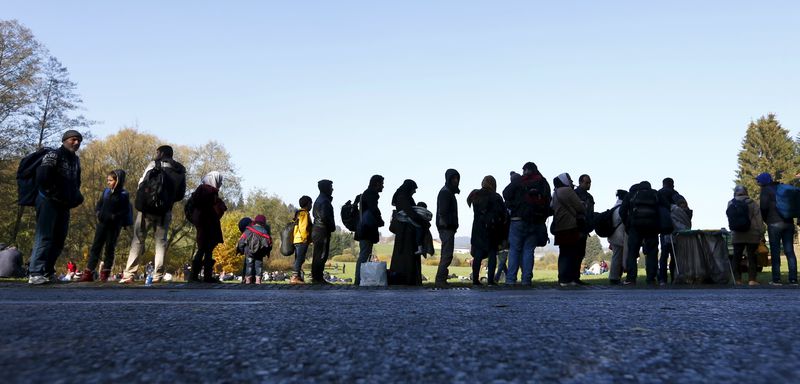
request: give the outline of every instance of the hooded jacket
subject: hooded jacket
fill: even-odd
[[[361,219],[355,235],[355,240],[365,240],[376,244],[379,240],[379,228],[384,226],[384,222],[382,218],[381,212],[378,206],[379,194],[375,186],[371,185],[361,194],[360,205],[360,209]]]
[[[403,184],[396,191],[392,198],[392,205],[395,206],[398,213],[402,211],[409,218],[419,225],[416,226],[429,227],[428,222],[416,212],[414,208],[417,205],[412,196],[417,188],[417,186],[415,182],[411,180],[405,180]]]
[[[47,152],[42,159],[41,164],[37,169],[36,174],[36,180],[41,194],[46,198],[68,209],[74,208],[83,203],[84,199],[80,191],[81,183],[81,167],[79,158],[75,153],[68,150],[63,145],[57,149]]]
[[[326,236],[335,231],[334,211],[332,205],[332,182],[325,180],[318,182],[318,188],[320,192],[313,205],[312,213],[314,221],[312,231],[325,234]]]
[[[460,174],[454,169],[448,169],[445,174],[445,184],[440,191],[437,198],[437,202],[436,225],[438,230],[445,230],[456,231],[458,228],[458,208],[455,194],[461,193],[457,186],[452,185],[451,178],[458,176],[460,179]]]
[[[468,206],[473,206],[474,216],[471,235],[471,244],[474,249],[489,250],[497,248],[507,236],[507,228],[508,222],[507,211],[502,197],[490,186],[485,186],[480,189],[473,190],[469,195],[467,200]]]
[[[126,177],[126,171],[119,169],[113,171],[117,177],[117,184],[113,190],[105,189],[102,194],[95,207],[95,213],[99,222],[105,225],[121,226],[127,217],[131,214],[131,210],[129,193],[124,188]]]

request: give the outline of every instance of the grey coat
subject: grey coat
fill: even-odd
[[[765,225],[761,215],[761,211],[759,205],[748,196],[741,193],[734,198],[738,200],[743,200],[747,202],[750,214],[750,230],[741,232],[737,231],[732,231],[732,243],[737,244],[758,244],[763,236],[765,229]],[[729,201],[728,206],[732,203]]]

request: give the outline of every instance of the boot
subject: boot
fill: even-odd
[[[220,283],[221,281],[213,275],[213,264],[206,266],[203,269],[204,278],[203,276],[203,282],[208,283]]]
[[[100,281],[103,282],[107,282],[110,276],[111,269],[102,269],[100,273]]]
[[[260,285],[262,281],[262,277],[260,276],[256,276],[255,279],[255,283],[256,285]]]
[[[83,272],[79,281],[82,282],[92,282],[94,281],[93,276],[93,271],[89,270],[90,269],[85,269]]]
[[[290,284],[295,285],[300,284],[304,284],[304,282],[302,278],[301,279],[299,275],[293,275],[290,280]]]
[[[250,276],[246,276],[245,279],[244,284],[251,284],[252,282],[252,277]]]

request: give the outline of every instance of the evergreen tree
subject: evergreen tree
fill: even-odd
[[[788,130],[783,128],[773,113],[761,117],[755,122],[750,122],[738,156],[739,169],[737,171],[735,183],[746,186],[754,200],[758,199],[759,186],[755,183],[755,177],[762,172],[768,172],[772,175],[774,180],[782,182],[791,182],[800,171],[800,161],[798,157],[798,146],[791,138]]]

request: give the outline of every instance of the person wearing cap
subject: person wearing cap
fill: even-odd
[[[318,183],[318,188],[320,192],[313,205],[312,214],[313,218],[312,235],[313,248],[312,269],[312,284],[331,284],[324,280],[324,266],[329,256],[331,235],[335,230],[334,212],[332,205],[332,194],[333,190],[332,181],[328,180],[320,180]]]
[[[243,280],[245,284],[261,284],[262,280],[262,269],[264,257],[268,257],[272,249],[272,240],[269,226],[264,215],[257,215],[250,225],[248,225],[238,241],[237,247],[237,251],[244,254],[246,259],[246,269]]]
[[[168,179],[164,186],[169,189],[169,195],[172,199],[169,210],[164,215],[157,215],[148,213],[138,212],[134,221],[131,246],[123,278],[118,283],[125,284],[133,283],[144,251],[144,243],[149,230],[153,230],[155,238],[154,272],[153,281],[159,282],[163,279],[167,245],[167,236],[172,217],[171,209],[175,202],[182,201],[186,193],[186,170],[184,166],[173,158],[173,148],[167,145],[163,145],[157,148],[155,157],[145,169],[138,183],[137,188],[141,185],[149,172],[159,166],[164,172]]]
[[[760,195],[760,206],[761,216],[767,225],[767,230],[769,241],[772,268],[772,278],[771,285],[781,285],[780,261],[781,243],[787,260],[789,272],[789,283],[793,285],[797,285],[797,265],[796,256],[793,247],[793,240],[795,232],[793,218],[786,219],[781,216],[777,208],[777,199],[776,195],[778,182],[773,181],[772,176],[767,172],[759,174],[756,178],[756,181],[761,188]]]
[[[39,191],[36,201],[36,230],[34,243],[29,264],[29,283],[37,285],[56,281],[55,270],[55,264],[63,249],[69,226],[70,210],[82,204],[84,199],[80,191],[81,183],[81,170],[80,161],[77,154],[83,138],[79,131],[69,130],[62,135],[62,146],[57,149],[48,151],[44,156],[36,172],[36,180]]]
[[[503,194],[510,218],[509,239],[508,273],[506,279],[506,285],[516,285],[519,270],[522,270],[521,285],[531,286],[533,277],[534,259],[534,252],[536,247],[546,245],[549,240],[545,221],[553,212],[551,206],[551,189],[549,184],[539,171],[535,163],[529,162],[523,166],[523,175],[518,178],[512,178],[512,182],[504,189]]]

